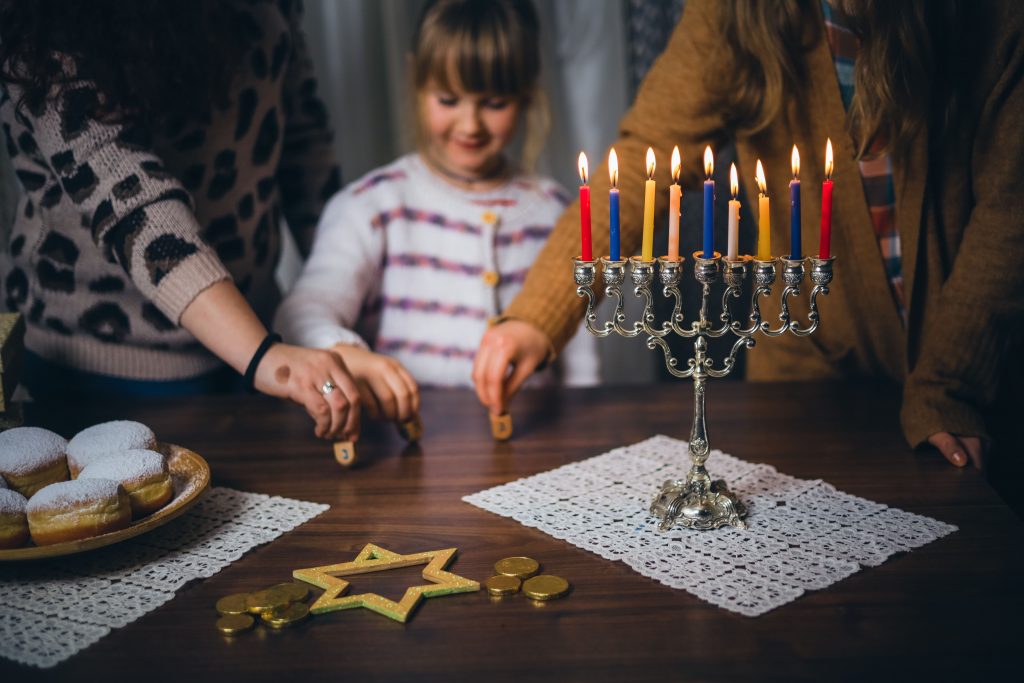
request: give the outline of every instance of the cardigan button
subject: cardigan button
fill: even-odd
[[[499,284],[500,280],[500,276],[498,272],[491,270],[487,270],[482,273],[482,277],[484,284],[490,287],[495,287]]]
[[[484,224],[493,226],[497,224],[499,219],[498,215],[491,211],[487,211],[482,214],[481,219]]]

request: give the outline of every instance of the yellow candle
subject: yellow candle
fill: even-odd
[[[767,193],[765,176],[761,162],[758,158],[756,165],[756,180],[759,191],[759,222],[757,256],[758,260],[768,260],[772,258],[771,254],[770,201]]]
[[[669,229],[668,238],[668,257],[674,260],[679,260],[679,231],[681,188],[678,182],[680,171],[681,162],[679,148],[675,146],[671,157],[673,183],[670,187],[670,202],[668,222]]]
[[[653,241],[656,184],[653,178],[655,170],[655,156],[652,148],[648,148],[646,157],[648,178],[645,184],[645,195],[642,250],[642,260],[647,261],[653,260]]]
[[[732,199],[728,203],[728,229],[727,260],[738,260],[738,234],[740,215],[740,203],[737,198],[738,190],[738,177],[735,162],[730,167],[730,186]]]

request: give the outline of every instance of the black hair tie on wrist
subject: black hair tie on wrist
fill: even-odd
[[[244,373],[244,381],[247,391],[251,393],[256,393],[254,385],[255,375],[258,367],[264,356],[271,346],[282,341],[282,337],[278,334],[274,332],[270,332],[261,342],[251,359]]]

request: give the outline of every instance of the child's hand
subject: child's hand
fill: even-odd
[[[356,384],[339,355],[330,350],[312,349],[279,343],[271,346],[258,367],[254,382],[256,389],[263,393],[291,400],[303,406],[316,423],[315,431],[316,437],[333,440],[358,440],[361,397]]]
[[[929,443],[939,450],[948,461],[955,466],[962,467],[971,462],[977,470],[985,471],[985,451],[981,438],[974,436],[960,436],[951,434],[947,432],[937,432],[928,438]]]
[[[331,350],[341,356],[355,380],[365,410],[371,418],[382,418],[389,421],[402,422],[412,419],[420,410],[420,397],[417,383],[405,368],[394,358],[351,345],[338,344]]]
[[[507,404],[529,376],[548,358],[551,346],[545,334],[529,323],[515,319],[504,321],[487,330],[483,336],[474,361],[472,377],[479,400],[495,416],[506,412]]]

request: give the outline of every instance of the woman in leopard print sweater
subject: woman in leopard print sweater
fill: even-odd
[[[297,2],[188,0],[184,2],[99,0],[94,2],[1,0],[0,5],[0,125],[23,192],[6,252],[0,261],[3,300],[9,310],[23,312],[27,323],[25,381],[34,395],[179,394],[223,388],[225,375],[245,372],[257,390],[302,404],[314,419],[319,437],[353,437],[358,427],[357,391],[341,360],[331,352],[274,343],[264,324],[280,298],[273,277],[280,250],[278,224],[283,214],[304,255],[325,199],[339,187],[339,171],[332,159],[326,111],[318,97],[299,22],[301,8]]]

